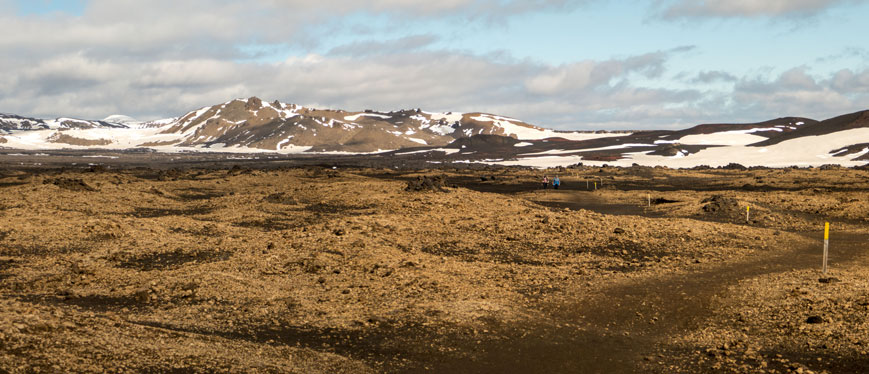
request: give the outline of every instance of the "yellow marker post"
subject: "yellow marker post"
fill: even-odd
[[[594,182],[594,188],[596,191],[597,187],[597,182]]]
[[[824,276],[826,276],[827,272],[828,253],[829,243],[829,222],[825,222],[824,237],[823,261],[822,266],[822,271]]]
[[[750,206],[747,206],[746,209],[746,223],[749,223],[750,211]]]

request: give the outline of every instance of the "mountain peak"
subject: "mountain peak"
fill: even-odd
[[[262,100],[254,96],[249,98],[248,98],[246,102],[245,108],[249,110],[257,110],[261,108],[262,108]]]

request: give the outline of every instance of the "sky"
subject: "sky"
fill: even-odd
[[[565,130],[678,129],[702,123],[756,122],[789,115],[822,119],[869,108],[869,0],[627,0],[619,1],[579,0],[249,0],[242,2],[223,0],[0,0],[0,112],[44,118],[63,116],[96,119],[119,113],[143,120],[180,116],[194,109],[245,97],[350,111],[419,108],[429,111],[484,112],[517,118],[542,127]]]

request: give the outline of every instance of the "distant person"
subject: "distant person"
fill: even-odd
[[[543,179],[542,180],[542,185],[543,189],[547,189],[548,183],[549,185],[549,180],[547,176],[544,175]]]
[[[559,189],[560,184],[560,180],[558,176],[555,176],[553,180],[553,186],[555,190]]]

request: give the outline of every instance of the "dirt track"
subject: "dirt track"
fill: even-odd
[[[538,190],[539,173],[516,169],[473,171],[392,171],[380,169],[320,169],[255,170],[225,169],[87,171],[9,170],[0,175],[1,251],[0,369],[9,371],[288,372],[763,372],[868,370],[866,268],[858,259],[865,258],[869,236],[869,172],[849,170],[680,171],[649,169],[583,169],[562,171],[563,190]],[[819,222],[834,220],[832,270],[838,282],[818,284]],[[407,192],[404,183],[419,176],[446,174],[446,192]],[[602,190],[586,190],[584,180],[603,181]],[[741,206],[754,205],[752,219],[746,224]],[[713,210],[702,201],[721,194]],[[805,323],[817,314],[822,323]]]

